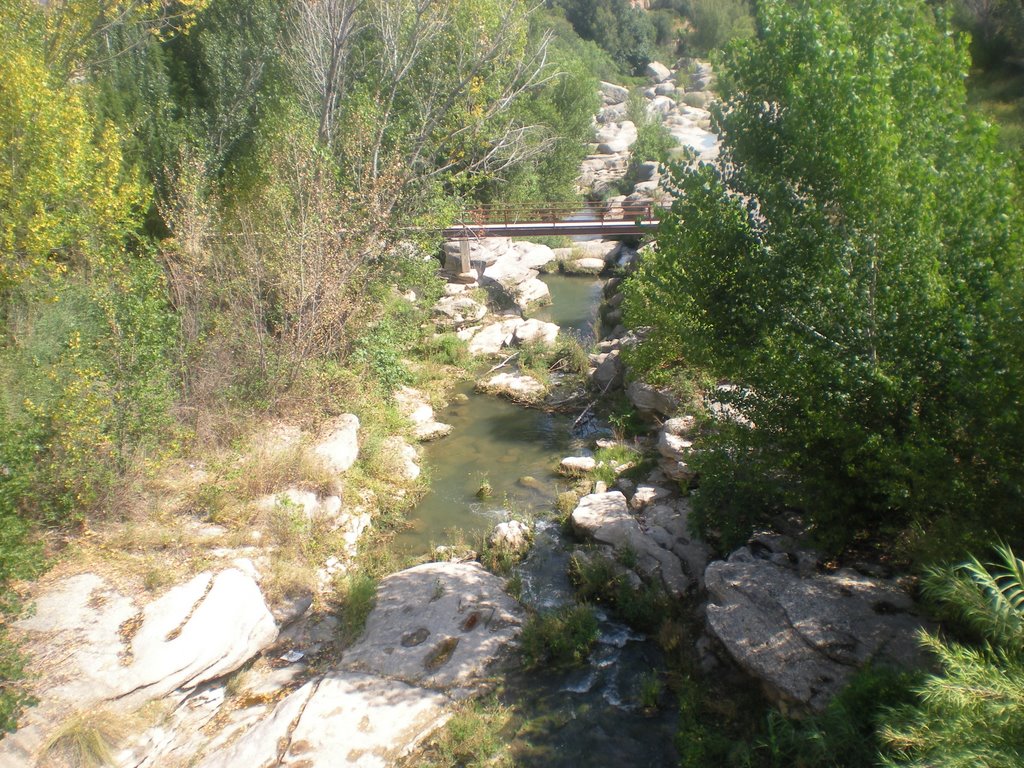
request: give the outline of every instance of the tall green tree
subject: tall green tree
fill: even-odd
[[[724,423],[703,454],[701,512],[728,524],[726,509],[739,516],[737,532],[784,505],[800,508],[823,542],[839,547],[861,531],[896,530],[949,513],[969,528],[1021,533],[1023,445],[1020,394],[1024,389],[1020,326],[1022,237],[1020,194],[995,146],[992,128],[966,112],[964,79],[969,63],[966,47],[923,0],[766,0],[758,3],[760,36],[729,51],[721,75],[723,103],[716,116],[723,145],[721,163],[678,171],[680,195],[659,234],[659,248],[627,286],[626,312],[633,325],[651,329],[635,360],[648,370],[685,361],[735,385],[717,393],[743,418]]]
[[[633,7],[628,0],[556,0],[556,5],[564,10],[566,17],[584,40],[592,40],[610,53],[623,69],[630,73],[639,73],[651,59],[656,37],[655,26],[645,11]]]

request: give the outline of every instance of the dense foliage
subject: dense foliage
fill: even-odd
[[[701,453],[703,476],[698,501],[705,528],[742,536],[752,525],[784,507],[797,507],[823,544],[838,547],[861,535],[893,535],[955,515],[959,545],[986,529],[1021,535],[1021,382],[1020,281],[1022,223],[1019,192],[986,124],[965,111],[966,48],[922,1],[767,0],[758,4],[760,37],[730,50],[722,74],[723,105],[717,115],[723,140],[723,163],[679,171],[680,195],[660,234],[658,251],[628,284],[626,308],[633,325],[652,329],[634,361],[649,372],[686,362],[731,385],[711,394],[731,406]]]
[[[890,714],[892,724],[883,731],[891,756],[885,765],[942,768],[994,768],[1024,764],[1024,564],[1009,547],[1000,546],[998,562],[988,566],[973,558],[956,568],[932,570],[926,583],[926,594],[936,600],[980,642],[970,645],[952,642],[934,634],[925,634],[922,641],[937,656],[942,672],[929,676],[917,690],[918,701]]]
[[[625,71],[635,74],[640,73],[653,56],[653,49],[657,32],[648,14],[632,6],[629,0],[555,0],[555,4],[564,10],[566,16],[582,39],[593,41],[609,52]]]
[[[430,256],[438,228],[464,200],[528,199],[556,194],[570,199],[597,100],[594,63],[607,58],[562,26],[521,0],[330,0],[175,0],[71,0],[55,3],[0,0],[0,383],[0,609],[17,609],[9,585],[38,571],[44,561],[38,533],[128,511],[140,480],[184,442],[223,441],[236,435],[234,424],[252,413],[283,413],[300,401],[305,414],[328,409],[343,364],[364,372],[367,389],[385,395],[405,379],[400,355],[419,323],[406,303],[390,301],[393,285],[428,299],[439,291]],[[11,727],[21,694],[0,689],[0,728]],[[0,633],[0,675],[16,678],[21,662]]]

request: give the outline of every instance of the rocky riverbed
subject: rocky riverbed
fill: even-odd
[[[428,562],[383,579],[361,637],[339,653],[339,621],[327,612],[310,610],[314,595],[267,598],[264,587],[271,555],[260,541],[226,542],[218,526],[183,520],[193,536],[210,539],[208,566],[199,573],[157,595],[124,588],[113,573],[56,571],[33,590],[35,612],[12,627],[34,655],[36,706],[27,711],[21,729],[0,741],[0,763],[15,768],[60,761],[52,746],[70,723],[93,723],[102,713],[119,724],[117,766],[390,766],[445,723],[458,703],[483,691],[516,658],[512,650],[527,610],[508,593],[506,582],[474,562]],[[621,355],[637,338],[621,324],[620,280],[644,254],[619,242],[582,242],[563,249],[499,238],[470,243],[471,272],[449,271],[445,295],[433,309],[438,332],[455,332],[489,371],[478,380],[477,389],[531,407],[551,407],[558,378],[542,381],[516,366],[517,351],[559,344],[559,326],[533,316],[551,298],[544,272],[595,276],[603,281],[604,320],[574,405],[577,410],[620,391],[652,427],[649,435],[621,446],[649,459],[650,471],[626,478],[627,462],[611,467],[613,481],[596,480],[597,452],[621,444],[607,431],[575,435],[575,452],[564,456],[559,468],[574,496],[568,517],[574,539],[565,542],[546,519],[508,522],[494,534],[518,548],[532,538],[534,550],[523,563],[523,602],[543,608],[542,595],[571,601],[566,570],[571,557],[605,561],[636,588],[651,584],[691,610],[704,632],[688,639],[702,668],[749,676],[779,705],[795,712],[820,711],[855,669],[867,663],[920,664],[914,633],[922,626],[904,583],[864,571],[826,569],[815,554],[776,534],[763,534],[722,560],[689,529],[690,454],[700,442],[697,422],[669,392],[635,379]],[[652,64],[644,109],[661,119],[677,141],[708,162],[718,156],[707,110],[714,72],[703,62],[685,62],[684,73]],[[334,494],[284,486],[264,498],[339,534],[344,545],[321,564],[321,588],[349,569],[360,537],[374,524],[365,504]],[[637,127],[626,119],[627,89],[604,82],[592,153],[581,167],[580,188],[599,195],[626,175]],[[344,476],[358,459],[361,439],[359,418],[346,413],[308,433],[288,428],[266,436],[267,451],[308,443],[331,471]],[[622,712],[636,711],[613,673],[623,648],[644,639],[606,619],[590,673],[559,683],[559,697],[596,690],[598,674],[606,675],[605,700]],[[423,393],[404,387],[395,398],[417,441],[444,440],[453,427],[439,421]],[[421,453],[414,443],[396,435],[384,441],[398,475],[413,482],[420,474]],[[610,197],[611,204],[664,199],[659,165],[648,163],[630,194]],[[461,263],[461,245],[449,244],[447,264]],[[669,746],[655,759],[670,760]]]

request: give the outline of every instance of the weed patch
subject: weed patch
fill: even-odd
[[[547,612],[534,614],[523,627],[520,637],[520,647],[526,667],[579,665],[585,661],[598,636],[598,623],[593,608],[586,604],[578,604]]]

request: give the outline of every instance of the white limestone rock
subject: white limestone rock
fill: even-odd
[[[589,456],[574,456],[563,458],[559,464],[558,469],[558,473],[568,476],[581,476],[594,471],[597,465],[595,457]]]
[[[434,689],[449,690],[473,684],[487,668],[507,652],[520,627],[522,615],[517,603],[505,593],[502,581],[475,563],[454,563],[445,562],[420,565],[387,577],[379,585],[375,607],[368,618],[364,635],[344,656],[346,668]]]
[[[457,328],[480,321],[487,313],[487,308],[482,304],[467,296],[460,295],[442,297],[434,306],[434,313],[439,316],[441,325]]]
[[[522,318],[515,317],[502,320],[483,327],[470,336],[468,346],[469,353],[474,356],[492,356],[501,353],[503,349],[514,342],[516,330],[525,322]]]
[[[514,333],[514,344],[540,344],[548,346],[554,345],[557,341],[560,329],[558,325],[530,318],[517,327]]]
[[[505,397],[516,402],[530,404],[538,402],[544,398],[547,393],[547,388],[543,383],[531,376],[517,373],[504,372],[495,374],[487,379],[477,382],[476,388],[481,392]]]
[[[638,135],[636,125],[631,121],[626,120],[619,123],[612,123],[606,124],[599,129],[597,133],[598,152],[602,154],[615,154],[625,152],[637,141]]]
[[[668,67],[661,63],[656,61],[652,61],[647,66],[645,70],[645,75],[654,83],[661,83],[667,81],[672,76],[672,72]]]
[[[659,580],[669,593],[676,596],[684,594],[691,587],[691,581],[683,572],[679,558],[671,551],[660,546],[656,540],[646,535],[635,518],[630,515],[625,497],[619,490],[603,493],[591,494],[582,498],[570,518],[573,529],[579,535],[610,546],[619,553],[629,552],[636,557],[638,571],[649,579]]]
[[[532,537],[530,527],[521,521],[517,520],[510,520],[498,524],[493,530],[489,537],[489,544],[493,547],[497,547],[519,552],[529,548]]]
[[[324,437],[314,448],[315,452],[333,472],[343,473],[349,470],[357,459],[359,451],[358,436],[360,425],[358,417],[352,414],[343,414],[327,424],[324,430]]]

